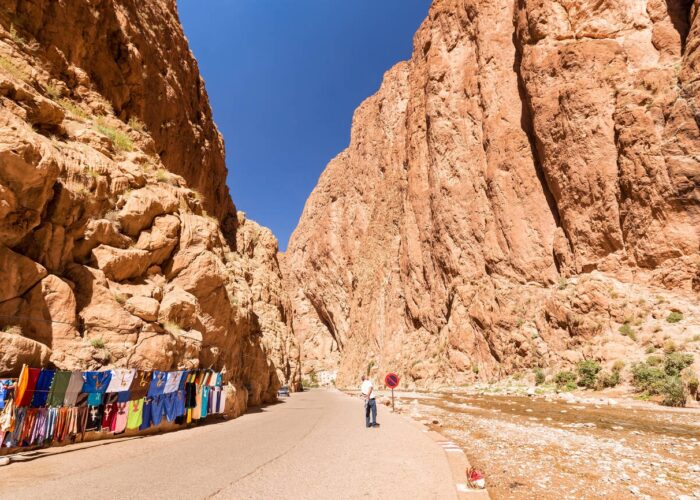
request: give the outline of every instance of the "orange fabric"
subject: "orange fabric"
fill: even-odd
[[[14,399],[16,403],[16,406],[20,406],[19,403],[24,395],[26,391],[28,383],[29,377],[29,372],[28,365],[24,364],[18,379],[14,394]]]

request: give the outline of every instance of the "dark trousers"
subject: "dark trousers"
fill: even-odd
[[[377,409],[376,402],[374,398],[373,398],[365,402],[365,409],[366,427],[374,426],[376,423]],[[372,417],[370,424],[370,412]]]

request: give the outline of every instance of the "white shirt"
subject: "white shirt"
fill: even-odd
[[[368,379],[364,381],[363,381],[361,385],[361,390],[362,394],[366,397],[370,392],[372,389],[372,395],[371,393],[370,399],[375,399],[375,395],[373,391],[373,386],[372,382]]]

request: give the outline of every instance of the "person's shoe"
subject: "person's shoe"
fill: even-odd
[[[373,423],[373,427],[380,427],[380,424],[379,423],[375,423],[374,425]]]

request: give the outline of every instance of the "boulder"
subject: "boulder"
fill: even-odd
[[[0,244],[0,268],[2,271],[2,280],[0,280],[0,303],[17,297],[22,295],[48,274],[44,267],[28,258],[15,252]]]
[[[100,245],[92,251],[96,266],[105,273],[109,279],[117,282],[144,275],[150,264],[150,253],[147,251],[133,248],[125,249],[120,249],[104,245]]]
[[[161,186],[149,186],[134,191],[129,195],[124,206],[119,213],[118,218],[124,233],[135,238],[141,231],[151,226],[155,218],[161,215],[173,213],[177,211],[179,204],[178,199],[171,189]]]
[[[158,319],[162,323],[171,322],[177,324],[180,328],[189,329],[195,325],[199,311],[199,304],[196,297],[181,288],[175,287],[165,294],[160,305],[160,310]]]
[[[21,370],[23,363],[34,367],[44,366],[48,361],[51,355],[51,350],[46,345],[15,333],[5,332],[0,332],[0,376],[17,376]]]
[[[124,307],[127,311],[136,316],[146,321],[152,322],[157,320],[160,305],[158,301],[153,298],[148,297],[134,296],[125,301]]]

